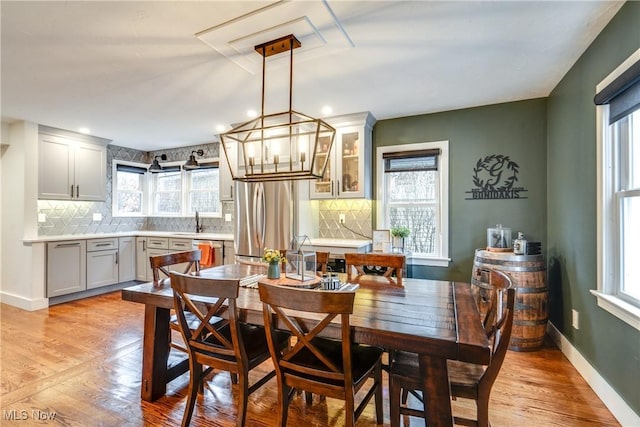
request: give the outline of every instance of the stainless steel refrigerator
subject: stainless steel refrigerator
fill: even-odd
[[[264,248],[279,249],[287,249],[294,234],[297,211],[294,195],[295,183],[291,181],[249,183],[236,181],[235,186],[235,204],[236,232],[234,237],[236,254],[239,261],[245,260],[256,261],[262,257]]]

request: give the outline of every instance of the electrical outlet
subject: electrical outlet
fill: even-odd
[[[345,222],[345,214],[341,213],[340,215],[339,213],[339,220],[340,224],[344,224]]]
[[[577,310],[573,309],[572,310],[572,327],[577,330],[579,329],[579,313]]]
[[[38,222],[42,223],[45,222],[46,222],[46,214],[44,213],[38,213]]]
[[[92,218],[93,216],[93,221],[101,221],[102,219],[102,214],[100,213],[93,213]]]
[[[232,220],[232,215],[230,213],[226,213],[224,219],[225,217],[225,222],[231,222]]]

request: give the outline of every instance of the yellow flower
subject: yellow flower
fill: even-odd
[[[283,257],[279,250],[269,249],[271,248],[265,248],[262,260],[268,263],[273,263],[286,262],[286,258]]]

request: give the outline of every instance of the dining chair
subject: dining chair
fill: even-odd
[[[345,261],[347,273],[347,281],[350,283],[359,283],[362,276],[371,276],[371,269],[375,267],[381,268],[382,276],[388,280],[383,281],[392,285],[402,286],[402,282],[405,266],[405,255],[399,254],[361,253],[345,253]],[[352,275],[355,269],[356,276]]]
[[[329,257],[330,253],[328,252],[316,251],[316,262],[317,268],[319,268],[321,273],[327,273],[328,269],[328,265]]]
[[[240,322],[236,302],[239,292],[240,280],[216,279],[204,278],[172,272],[170,276],[174,299],[174,307],[176,311],[181,332],[188,349],[190,378],[187,402],[182,422],[183,427],[190,425],[197,394],[204,378],[203,365],[237,375],[239,389],[237,427],[245,426],[248,396],[275,376],[275,370],[270,371],[249,387],[248,372],[271,358],[264,327]],[[290,334],[282,331],[272,331],[270,343],[274,352],[284,352],[289,346]],[[187,318],[187,314],[194,314],[198,320],[198,327],[193,329]],[[209,320],[214,317],[225,315],[224,320],[212,325]]]
[[[149,257],[151,267],[153,275],[153,282],[154,286],[160,286],[168,283],[170,274],[169,267],[184,263],[183,272],[185,274],[189,273],[199,275],[201,267],[200,263],[201,257],[201,250],[193,250],[153,256]],[[170,330],[180,331],[176,314],[172,312],[169,322]],[[170,335],[169,340],[170,346],[187,354],[187,348],[173,340]],[[188,322],[196,329],[198,322],[197,318],[188,312],[186,315]],[[220,321],[222,318],[215,317],[209,321],[213,323]]]
[[[285,286],[270,285],[259,282],[259,291],[270,350],[275,367],[278,384],[278,397],[279,409],[277,425],[286,426],[289,405],[296,390],[308,391],[322,396],[345,400],[345,426],[351,427],[374,395],[377,424],[383,423],[382,394],[382,376],[381,361],[382,349],[353,343],[351,334],[350,317],[353,311],[355,292],[335,292],[289,288]],[[287,329],[297,341],[287,353],[277,351],[277,328]],[[370,377],[374,381],[359,405],[355,408],[355,397]],[[320,315],[318,323],[311,324],[297,320],[301,312],[312,313],[311,317]],[[338,338],[332,339],[319,336],[331,333]],[[337,316],[341,323],[331,323]],[[295,314],[288,310],[296,310]]]
[[[491,273],[494,277],[492,281],[496,292],[492,293],[489,311],[483,321],[491,346],[492,355],[490,364],[486,366],[458,361],[448,360],[447,365],[451,395],[454,399],[463,398],[476,400],[476,420],[453,416],[455,424],[485,427],[490,427],[488,409],[491,390],[506,355],[511,334],[514,314],[516,291],[509,276],[501,272],[497,271]],[[389,386],[391,427],[399,427],[401,414],[417,417],[424,417],[429,408],[419,410],[407,407],[407,391],[423,402],[418,390],[423,393],[417,354],[404,352],[393,352],[390,367]]]

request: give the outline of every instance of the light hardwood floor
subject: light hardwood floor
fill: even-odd
[[[119,292],[109,294],[55,306],[35,312],[28,312],[2,304],[0,315],[1,380],[0,403],[2,413],[0,425],[130,426],[179,426],[182,418],[188,382],[188,373],[170,383],[166,396],[153,403],[142,402],[140,397],[141,348],[144,306],[122,301]],[[619,424],[557,348],[547,345],[543,350],[529,353],[509,352],[493,390],[490,407],[490,418],[493,426],[614,426]],[[196,406],[191,426],[235,426],[235,386],[231,387],[228,374],[213,374]],[[308,407],[300,396],[290,405],[289,426],[338,426],[343,424],[343,403],[332,399],[320,400],[314,395],[314,403]],[[250,397],[247,426],[273,426],[277,410],[276,380],[272,380]],[[372,401],[356,425],[361,426],[376,425]],[[471,413],[473,402],[453,401],[454,413]],[[389,425],[388,395],[385,388],[385,425]],[[424,425],[422,420],[405,419],[405,425]],[[270,361],[258,369],[271,369]]]

